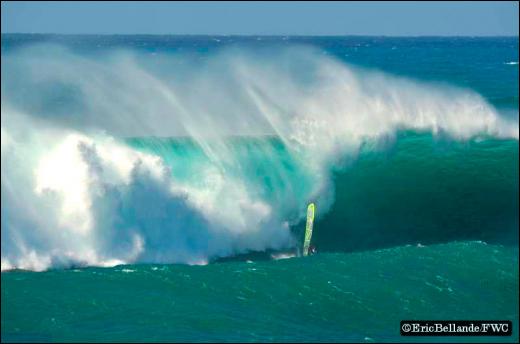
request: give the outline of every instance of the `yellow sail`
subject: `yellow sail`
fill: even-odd
[[[313,228],[314,215],[315,211],[315,207],[314,203],[310,203],[308,206],[307,211],[307,218],[305,236],[304,241],[303,252],[303,256],[307,256],[308,254],[311,240]]]

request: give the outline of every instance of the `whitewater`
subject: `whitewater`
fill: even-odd
[[[396,146],[403,131],[461,142],[496,140],[518,143],[518,109],[498,109],[476,91],[447,83],[430,82],[354,65],[301,44],[265,49],[233,45],[209,54],[158,51],[151,54],[135,49],[114,47],[95,53],[83,53],[57,43],[37,43],[2,52],[1,126],[2,270],[20,269],[41,271],[46,269],[91,266],[109,267],[122,264],[161,263],[206,264],[216,259],[251,252],[294,250],[301,242],[297,228],[303,221],[307,204],[315,201],[320,219],[335,206],[336,173],[354,168],[362,154],[384,154]]]

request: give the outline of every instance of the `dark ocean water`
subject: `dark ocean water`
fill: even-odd
[[[513,320],[513,336],[491,340],[518,342],[518,180],[518,38],[255,37],[2,35],[2,271],[2,304],[2,341],[368,341],[415,341],[419,338],[399,336],[400,319]],[[313,239],[319,254],[304,258],[294,256],[301,244],[305,207],[312,200],[319,209]],[[484,337],[422,337],[420,341],[489,341]]]

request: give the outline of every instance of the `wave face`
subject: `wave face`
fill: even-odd
[[[236,45],[211,54],[197,55],[175,52],[144,53],[138,50],[114,49],[85,54],[57,44],[33,44],[2,52],[2,269],[20,268],[35,270],[76,265],[106,266],[139,262],[204,264],[212,259],[246,252],[294,248],[300,242],[297,228],[304,216],[307,202],[316,201],[323,236],[316,239],[326,249],[336,249],[346,232],[356,246],[339,244],[348,250],[381,245],[382,241],[361,242],[360,233],[376,229],[388,233],[425,233],[410,238],[438,241],[477,236],[499,226],[499,232],[509,234],[511,226],[517,225],[518,191],[518,114],[505,116],[479,94],[466,89],[411,80],[353,66],[308,47],[290,46],[254,50]],[[388,154],[403,145],[387,168]],[[415,142],[401,133],[419,133]],[[421,213],[429,213],[427,221],[420,221]],[[450,137],[438,144],[435,138]],[[456,142],[447,148],[443,142]],[[449,178],[444,185],[439,178]],[[481,183],[477,188],[470,181]]]
[[[518,140],[499,140],[491,138],[457,141],[449,138],[411,132],[400,132],[394,144],[383,152],[372,150],[370,146],[363,148],[356,162],[350,167],[334,174],[335,202],[331,210],[318,221],[314,239],[316,246],[335,251],[352,251],[413,244],[428,244],[452,241],[479,240],[490,243],[513,245],[518,242],[518,229],[519,221]]]

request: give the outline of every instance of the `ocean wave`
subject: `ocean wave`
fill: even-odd
[[[104,55],[79,55],[61,47],[38,45],[2,57],[2,269],[19,268],[35,270],[76,265],[108,266],[139,262],[204,264],[212,259],[254,250],[294,248],[298,240],[290,227],[302,221],[308,201],[317,201],[319,214],[327,213],[334,201],[333,171],[354,160],[365,142],[387,142],[403,129],[441,133],[463,140],[479,135],[518,139],[518,121],[503,117],[479,95],[473,92],[444,85],[433,85],[348,66],[307,48],[297,47],[272,51],[264,56],[242,49],[230,49],[203,61],[193,59],[189,56],[161,54],[151,59],[135,52],[119,51]],[[144,148],[124,140],[129,137],[186,137],[190,143],[182,145],[170,159],[149,146],[164,147],[157,139]],[[278,143],[261,140],[245,151],[229,143],[229,137],[275,137]]]

